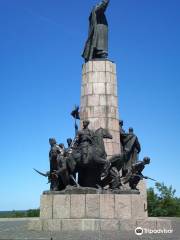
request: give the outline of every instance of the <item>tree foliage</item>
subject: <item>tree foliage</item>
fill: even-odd
[[[27,214],[27,217],[39,217],[40,213],[40,209],[32,209],[28,210],[26,214]]]
[[[168,187],[163,183],[156,183],[155,185],[155,189],[151,187],[151,188],[148,189],[148,208],[149,216],[156,217],[180,217],[180,198],[178,198],[175,196],[176,190],[174,190],[172,186]]]
[[[31,209],[24,211],[20,211],[14,210],[12,211],[0,212],[0,218],[22,218],[35,217],[39,217],[40,213],[40,209]]]

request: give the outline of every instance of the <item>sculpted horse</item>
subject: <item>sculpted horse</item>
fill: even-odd
[[[99,185],[101,181],[101,176],[104,171],[108,171],[110,162],[107,160],[107,156],[103,139],[112,139],[112,136],[107,129],[99,128],[93,133],[92,138],[91,144],[88,145],[88,151],[87,158],[84,163],[81,153],[81,148],[76,145],[76,138],[74,143],[64,155],[64,157],[60,154],[55,154],[56,162],[53,174],[50,172],[43,174],[37,170],[37,172],[44,176],[49,177],[51,184],[55,181],[56,183],[54,188],[51,188],[51,190],[62,190],[73,181],[73,186],[76,179],[73,179],[74,174],[78,173],[78,182],[80,186],[87,187],[97,187],[97,183]]]
[[[107,156],[103,139],[112,139],[112,136],[107,129],[100,128],[95,131],[93,136],[92,138],[92,142],[88,147],[88,151],[87,158],[85,163],[82,161],[81,154],[79,155],[79,159],[76,159],[76,170],[78,173],[78,182],[80,186],[87,187],[96,187],[96,185],[100,183],[101,177],[102,172],[108,170],[109,162],[106,158],[107,158]],[[76,149],[78,150],[80,154],[80,150]]]
[[[99,128],[99,129],[95,131],[92,139],[92,143],[88,147],[88,154],[85,163],[82,161],[81,154],[81,150],[77,148],[73,151],[72,152],[71,157],[70,155],[68,166],[72,166],[70,172],[77,172],[79,178],[78,182],[81,186],[88,187],[96,187],[97,184],[102,187],[104,187],[109,184],[112,180],[112,177],[110,173],[112,168],[115,168],[118,173],[129,160],[129,153],[125,153],[119,154],[112,156],[107,162],[107,156],[103,139],[105,138],[110,139],[112,139],[112,136],[107,129]],[[106,172],[105,177],[101,182],[101,176],[103,172],[104,169]],[[111,165],[109,169],[109,164]]]

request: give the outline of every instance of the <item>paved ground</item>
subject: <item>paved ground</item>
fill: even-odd
[[[0,239],[3,240],[59,240],[167,240],[180,240],[180,218],[178,219],[173,219],[173,225],[174,233],[172,234],[155,234],[153,235],[149,234],[145,234],[142,236],[136,236],[134,232],[100,232],[102,233],[96,232],[95,233],[89,232],[69,232],[61,233],[39,232],[29,231],[27,227],[28,221],[27,219],[0,219]]]

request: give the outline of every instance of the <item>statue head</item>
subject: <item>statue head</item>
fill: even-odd
[[[86,128],[87,128],[90,123],[90,121],[88,120],[84,120],[83,123],[83,127]]]
[[[95,10],[99,7],[100,7],[100,3],[98,3],[92,8]]]
[[[150,158],[148,157],[144,157],[143,162],[146,164],[150,164]]]
[[[131,126],[129,129],[129,133],[132,134],[134,133],[134,130]]]
[[[56,144],[57,144],[56,139],[54,138],[49,138],[49,144],[52,146]]]

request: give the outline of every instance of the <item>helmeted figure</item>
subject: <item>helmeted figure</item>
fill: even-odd
[[[101,2],[94,7],[90,15],[89,20],[89,31],[88,38],[85,45],[84,51],[82,55],[86,62],[93,59],[97,59],[99,58],[106,59],[108,55],[108,23],[105,14],[106,9],[109,3],[109,0],[102,0]]]

